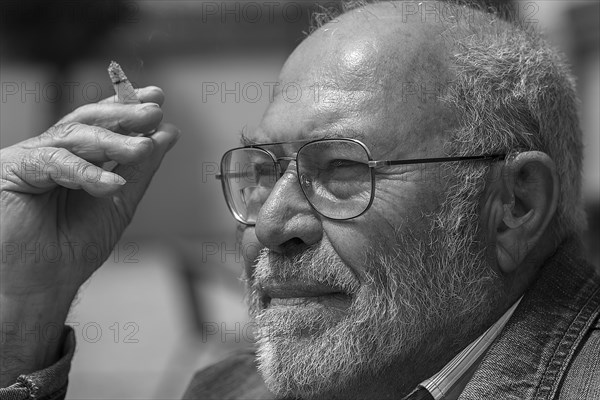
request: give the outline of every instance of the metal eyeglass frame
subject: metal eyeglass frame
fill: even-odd
[[[318,214],[328,219],[342,221],[356,218],[367,212],[373,203],[375,195],[375,170],[384,167],[398,165],[403,165],[437,163],[469,161],[483,161],[488,160],[501,161],[506,158],[507,154],[488,154],[472,156],[439,157],[435,158],[410,159],[398,160],[373,160],[370,151],[366,145],[358,139],[348,138],[325,138],[313,140],[307,142],[303,140],[267,143],[261,144],[253,144],[228,150],[222,157],[220,165],[220,173],[214,177],[221,181],[224,196],[228,207],[231,213],[237,221],[245,225],[254,226],[255,223],[245,222],[239,214],[234,209],[229,191],[223,178],[224,162],[227,155],[232,152],[237,150],[254,148],[262,151],[270,156],[275,166],[279,180],[283,175],[286,170],[282,170],[281,161],[296,161],[303,148],[314,143],[329,141],[343,141],[356,143],[362,147],[368,158],[368,165],[371,175],[371,190],[369,202],[363,211],[357,215],[346,218],[331,218],[321,213],[312,203],[305,192],[303,185],[299,182],[303,194],[310,205]],[[298,143],[300,142],[306,142],[291,156],[278,157],[272,152],[261,146],[268,146]],[[300,173],[297,161],[296,163],[296,168],[297,176],[300,177]]]

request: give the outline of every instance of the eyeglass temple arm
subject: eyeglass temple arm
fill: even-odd
[[[487,160],[495,160],[500,161],[506,159],[506,154],[489,154],[491,155],[446,157],[436,158],[419,159],[397,160],[385,160],[369,161],[367,165],[371,168],[380,168],[385,166],[402,165],[419,164],[441,162],[447,162]],[[289,160],[287,161],[295,160],[295,157],[281,157],[277,159],[277,161],[284,160]],[[219,180],[223,179],[223,174],[216,174],[215,179]],[[239,176],[244,176],[244,173],[239,173]],[[237,176],[234,172],[233,177]]]
[[[380,168],[386,166],[398,165],[421,164],[425,163],[448,162],[466,161],[479,160],[495,160],[500,161],[506,159],[506,154],[489,154],[491,155],[469,156],[448,157],[434,158],[420,159],[398,160],[387,160],[369,161],[367,165],[371,168]]]

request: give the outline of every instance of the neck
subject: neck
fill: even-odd
[[[508,298],[508,303],[507,308],[525,292],[537,278],[541,270],[541,268],[548,259],[554,255],[561,242],[556,236],[547,230],[541,237],[536,245],[527,255],[523,261],[515,271],[509,275],[505,276],[505,284],[507,288]]]
[[[439,371],[457,354],[481,333],[474,332],[472,336],[458,338],[449,336],[444,331],[429,335],[433,340],[425,340],[425,344],[410,357],[399,360],[381,370],[370,372],[354,379],[342,388],[337,388],[333,391],[321,394],[311,400],[338,399],[354,399],[358,400],[371,399],[401,399],[415,389],[419,384]],[[442,354],[431,354],[430,348],[443,349]],[[310,400],[307,397],[302,400]]]

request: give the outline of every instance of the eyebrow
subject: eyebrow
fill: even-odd
[[[343,131],[334,132],[329,132],[317,138],[309,139],[302,139],[287,141],[275,142],[267,143],[263,142],[259,142],[253,139],[243,130],[241,131],[240,136],[240,141],[241,145],[246,147],[249,146],[274,145],[280,144],[308,142],[313,140],[328,139],[336,139],[347,138],[356,139],[364,141],[366,137],[362,132],[357,131],[353,129],[346,129]]]
[[[245,131],[246,130],[241,130],[240,135],[240,142],[242,146],[246,146],[255,145],[257,144],[257,142],[249,137]]]

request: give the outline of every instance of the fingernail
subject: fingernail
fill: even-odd
[[[138,111],[148,111],[150,110],[159,108],[159,105],[156,103],[143,103],[139,105]]]
[[[113,184],[124,185],[127,181],[119,175],[109,172],[105,171],[101,173],[100,180],[100,181],[107,184]]]

